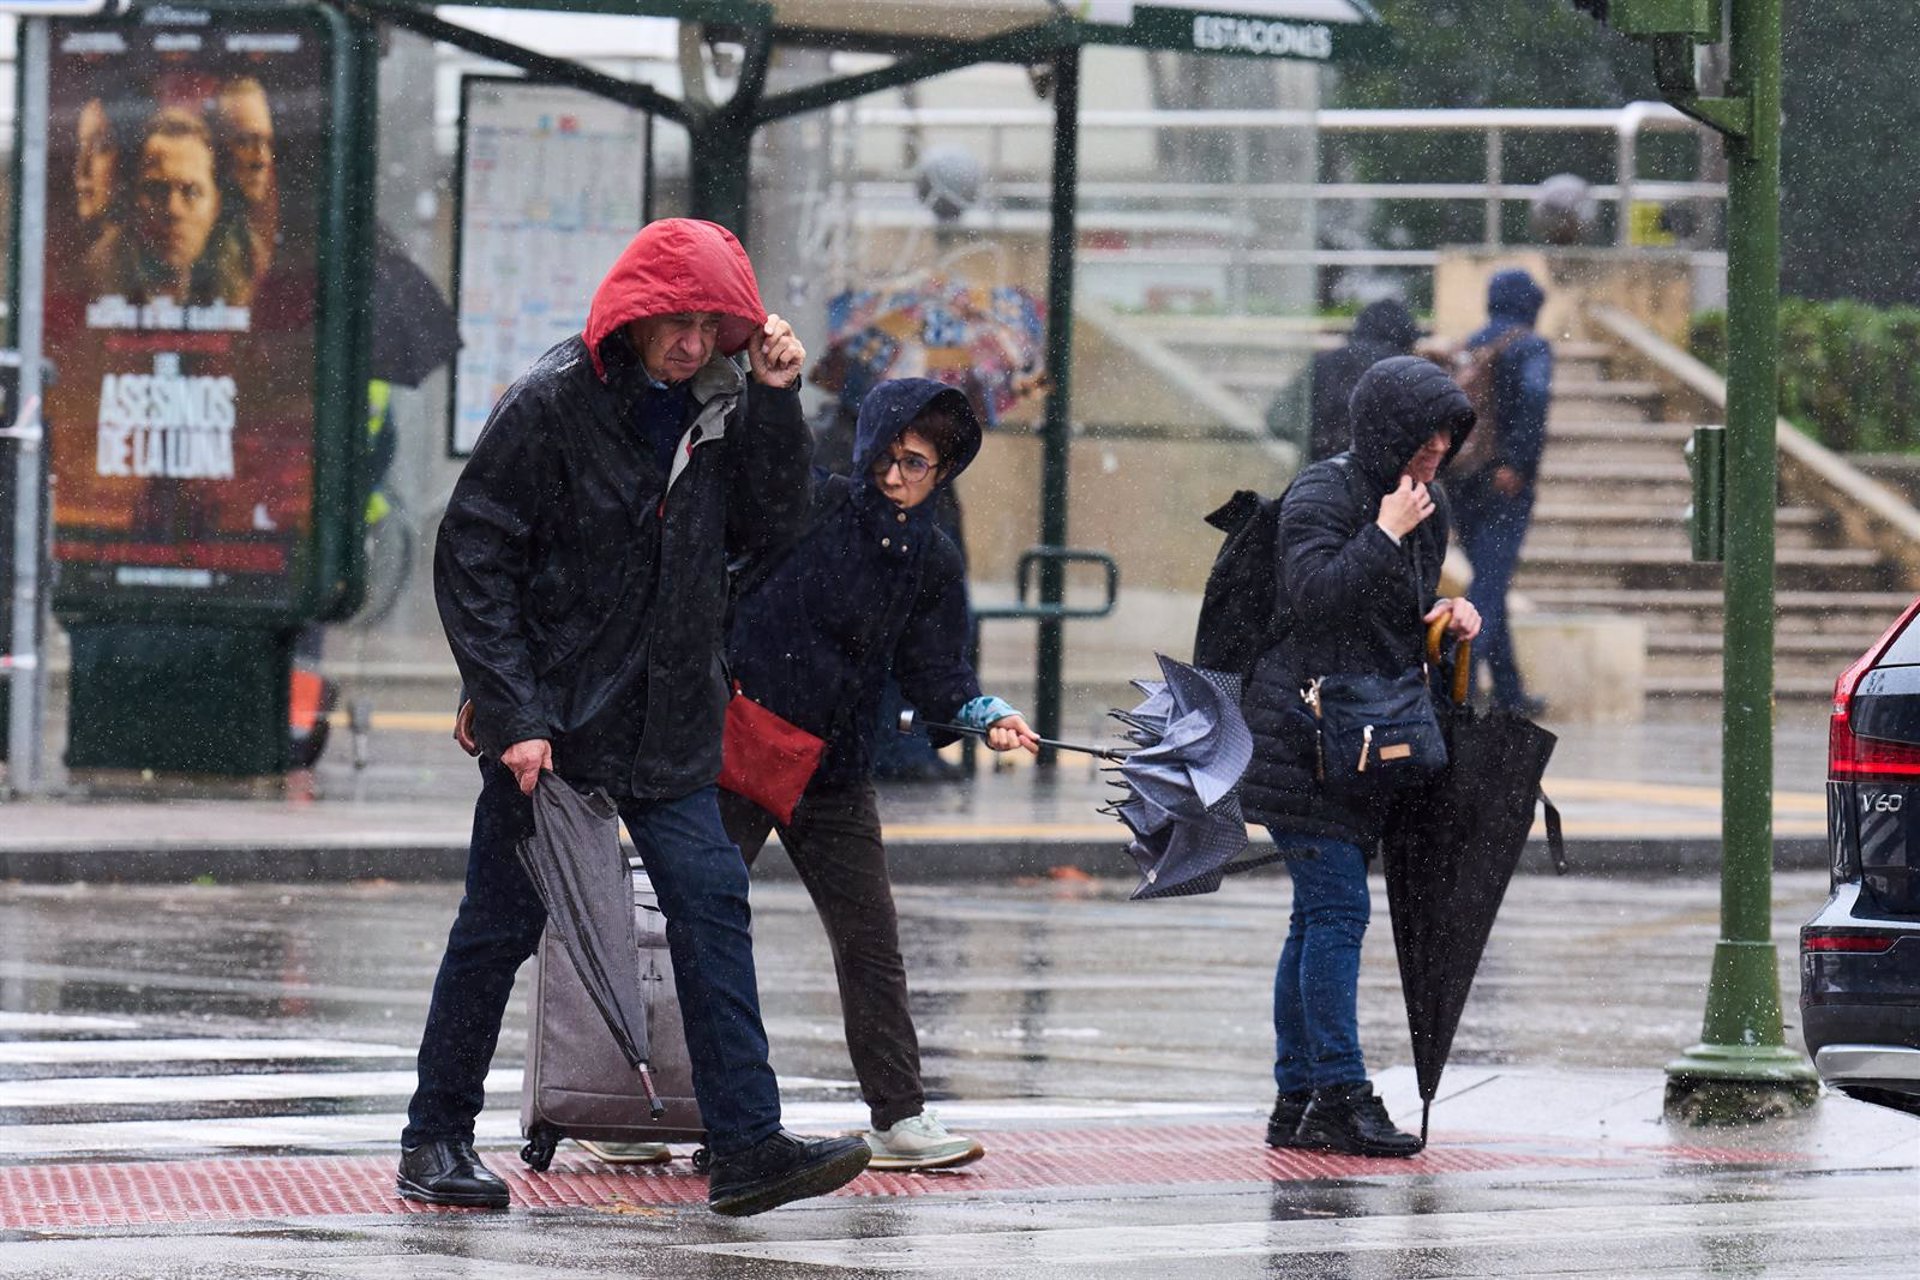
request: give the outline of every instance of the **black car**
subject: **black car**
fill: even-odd
[[[1829,733],[1828,815],[1832,894],[1822,910],[1800,930],[1803,1034],[1821,1077],[1829,1086],[1859,1099],[1920,1115],[1920,625],[1918,600],[1836,683]]]

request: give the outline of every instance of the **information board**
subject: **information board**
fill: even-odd
[[[583,329],[594,289],[648,217],[650,115],[569,87],[521,79],[472,76],[463,81],[457,200],[456,299],[462,342],[453,377],[449,449],[456,457],[468,454],[500,396],[544,351]]]

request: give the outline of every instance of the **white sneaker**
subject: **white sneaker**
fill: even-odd
[[[872,1153],[869,1169],[903,1171],[951,1168],[976,1161],[986,1153],[978,1140],[949,1132],[933,1111],[926,1111],[898,1122],[889,1128],[869,1130],[864,1137]]]
[[[632,1143],[575,1139],[578,1145],[596,1159],[614,1164],[651,1165],[669,1163],[673,1153],[666,1144],[642,1142]]]

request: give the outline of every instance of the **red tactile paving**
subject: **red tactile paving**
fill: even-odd
[[[1410,1160],[1380,1160],[1265,1148],[1245,1125],[1185,1125],[990,1132],[988,1159],[964,1169],[934,1174],[868,1173],[838,1194],[857,1196],[913,1196],[1152,1184],[1169,1186],[1486,1172],[1525,1167],[1628,1167],[1700,1162],[1756,1163],[1790,1158],[1780,1153],[1682,1148],[1640,1148],[1614,1153],[1492,1142],[1434,1148]],[[224,1157],[130,1163],[31,1165],[0,1168],[0,1228],[75,1228],[136,1226],[321,1216],[453,1212],[402,1201],[393,1191],[395,1159],[389,1155],[314,1157]],[[498,1152],[490,1163],[510,1183],[516,1209],[586,1208],[615,1213],[704,1204],[707,1181],[683,1159],[662,1167],[614,1168],[583,1158],[561,1158],[547,1174],[531,1173],[513,1154]]]

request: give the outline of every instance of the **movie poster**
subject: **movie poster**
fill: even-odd
[[[289,609],[312,557],[319,203],[326,180],[330,51],[325,28],[300,13],[151,10],[160,22],[56,22],[52,42],[45,349],[58,378],[46,393],[60,603],[71,608],[111,602],[200,605],[210,602]]]

